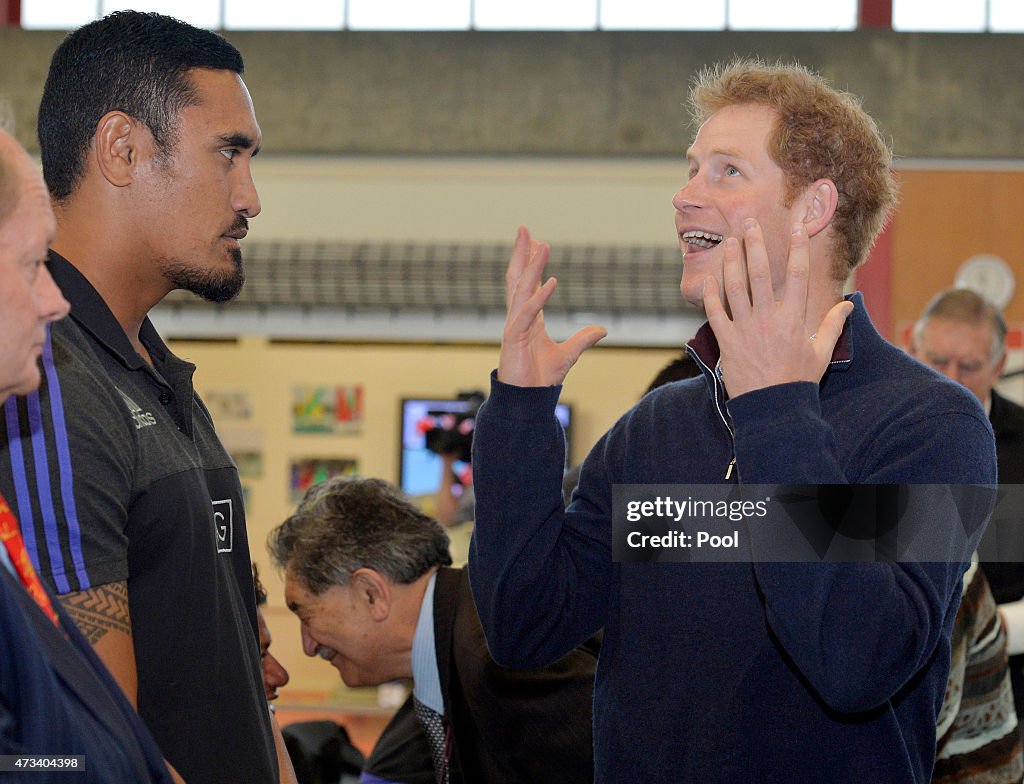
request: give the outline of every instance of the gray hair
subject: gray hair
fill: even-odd
[[[4,154],[0,152],[0,226],[4,225],[16,207],[19,195],[19,190],[15,174],[12,167]],[[10,101],[4,96],[0,94],[0,131],[13,136],[14,122],[14,113]]]
[[[920,344],[926,324],[932,319],[943,319],[972,325],[989,324],[993,332],[993,340],[990,352],[990,361],[994,363],[1002,356],[1005,350],[1007,327],[1001,312],[997,307],[973,290],[961,288],[939,292],[929,301],[913,329],[913,338],[915,346]]]
[[[352,574],[360,568],[371,568],[399,585],[412,583],[435,567],[450,565],[449,540],[442,526],[411,503],[393,486],[381,479],[334,477],[310,488],[294,513],[269,534],[268,549],[276,567],[287,569],[300,579],[312,594],[320,594],[334,585],[346,585]]]

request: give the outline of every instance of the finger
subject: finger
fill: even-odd
[[[705,313],[712,329],[721,344],[722,337],[731,326],[731,322],[726,312],[719,293],[718,282],[712,277],[705,278],[702,297]]]
[[[723,285],[727,302],[733,318],[734,319],[747,317],[751,309],[746,272],[744,268],[740,243],[736,238],[731,237],[724,240]],[[717,293],[717,284],[715,287]]]
[[[503,341],[513,341],[520,340],[528,336],[532,327],[542,313],[544,307],[554,292],[557,286],[557,280],[552,277],[534,291],[533,295],[518,303],[511,309],[508,316],[504,333]],[[517,288],[517,298],[519,293]]]
[[[591,325],[581,329],[561,344],[566,356],[568,363],[566,370],[576,363],[582,353],[593,346],[607,335],[607,330],[602,326]]]
[[[765,308],[773,304],[774,297],[769,260],[762,230],[757,221],[752,218],[747,218],[744,222],[744,248],[746,259],[746,271],[749,282],[750,294],[750,299],[754,308]]]
[[[810,261],[809,256],[809,244],[804,224],[796,224],[792,231],[786,277],[783,294],[783,308],[788,312],[796,315],[801,324],[805,322],[807,305],[809,270]]]
[[[512,313],[528,299],[535,294],[540,286],[542,274],[550,256],[550,246],[545,243],[531,242],[529,257],[512,291],[508,304],[508,314]]]
[[[517,231],[516,237],[505,276],[505,282],[506,306],[510,306],[513,292],[530,258],[531,242],[529,231],[525,226],[520,226]]]
[[[825,366],[830,361],[837,343],[842,333],[846,321],[854,308],[853,303],[846,301],[842,301],[831,308],[818,327],[813,343],[816,356]]]

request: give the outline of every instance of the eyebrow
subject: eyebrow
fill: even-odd
[[[745,161],[747,160],[746,156],[735,150],[723,148],[716,148],[709,151],[707,158],[720,157],[733,158]],[[693,157],[692,147],[687,150],[686,154],[687,160],[691,160]]]
[[[252,158],[259,154],[260,148],[256,143],[255,139],[242,131],[228,134],[222,134],[218,136],[218,140],[224,144],[229,146],[233,146],[252,150]]]

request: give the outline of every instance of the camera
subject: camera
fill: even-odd
[[[459,460],[467,463],[471,461],[471,453],[476,414],[485,397],[482,391],[460,392],[456,398],[465,403],[465,409],[457,412],[449,411],[428,411],[426,416],[417,424],[424,436],[426,449],[439,455],[453,455]]]

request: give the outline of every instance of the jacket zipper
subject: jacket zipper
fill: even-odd
[[[699,364],[710,372],[715,381],[714,385],[715,397],[715,406],[720,418],[727,430],[731,442],[734,442],[734,434],[731,425],[722,409],[719,396],[719,387],[721,384],[724,389],[720,375],[720,359],[714,370],[707,366],[695,351],[687,351]],[[724,478],[727,480],[731,479],[736,463],[736,458],[734,454],[727,467]]]

